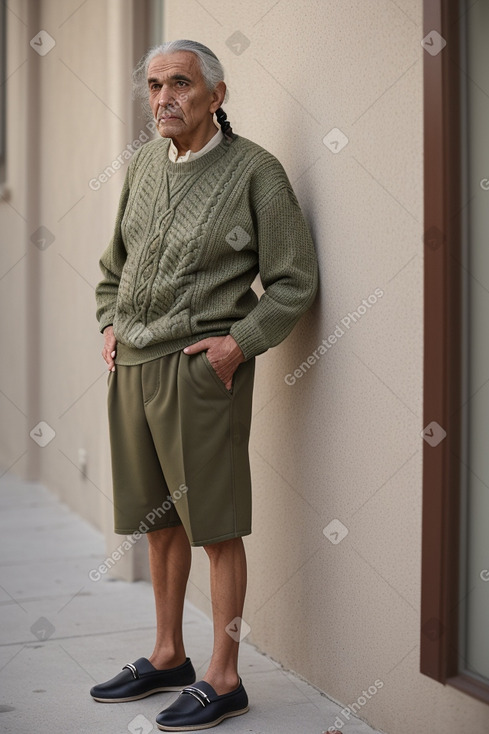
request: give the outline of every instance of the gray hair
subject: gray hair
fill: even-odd
[[[147,74],[150,62],[157,56],[183,51],[191,52],[197,57],[204,80],[209,91],[213,91],[218,83],[224,80],[224,69],[218,58],[207,46],[195,41],[183,39],[173,40],[153,47],[146,53],[136,67],[133,73],[133,88],[134,96],[140,99],[147,111],[151,112],[148,101]],[[227,101],[227,90],[223,101]]]

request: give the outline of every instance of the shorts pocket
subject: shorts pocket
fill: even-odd
[[[200,355],[208,371],[211,375],[214,381],[219,387],[222,392],[231,400],[233,394],[232,389],[228,390],[212,366],[210,362],[207,357],[205,352],[199,352]],[[234,374],[233,379],[234,381]]]

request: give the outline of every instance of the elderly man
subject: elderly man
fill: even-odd
[[[292,188],[281,164],[264,149],[233,132],[222,107],[226,92],[222,66],[210,49],[194,41],[173,41],[151,50],[140,65],[151,110],[161,137],[144,145],[131,159],[123,187],[112,240],[100,259],[103,278],[96,288],[98,322],[105,341],[102,354],[108,366],[108,401],[116,533],[129,534],[146,528],[156,608],[156,642],[152,655],[127,665],[112,679],[91,689],[94,700],[104,702],[132,701],[157,692],[181,690],[180,696],[156,718],[159,728],[168,732],[208,728],[248,710],[248,698],[238,673],[239,632],[246,588],[246,560],[242,537],[251,532],[251,488],[248,449],[255,356],[282,341],[312,302],[317,288],[317,264],[312,241]],[[191,546],[203,546],[209,558],[214,632],[213,656],[202,680],[195,683],[195,671],[185,651],[182,633],[183,604],[191,559]],[[259,271],[264,291],[259,300],[250,286]]]

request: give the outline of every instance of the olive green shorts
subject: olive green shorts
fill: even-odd
[[[200,546],[246,535],[251,532],[251,482],[248,450],[255,362],[254,358],[240,364],[234,375],[232,390],[228,390],[210,364],[204,351],[191,357],[179,351],[142,364],[131,366],[116,365],[116,370],[108,376],[108,407],[114,500],[115,532],[121,534],[143,533],[183,524],[191,545]]]

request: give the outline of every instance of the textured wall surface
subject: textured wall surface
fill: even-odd
[[[95,317],[94,287],[100,278],[98,260],[111,236],[125,168],[112,163],[127,150],[139,133],[133,130],[131,87],[133,18],[131,0],[90,0],[86,3],[47,0],[40,3],[19,0],[8,5],[7,87],[8,109],[6,201],[0,203],[0,226],[2,233],[2,265],[0,291],[2,338],[2,435],[0,459],[2,467],[45,484],[106,534],[109,553],[119,545],[121,538],[112,534],[112,504],[106,404],[106,371],[101,355],[103,341]],[[144,542],[134,555],[124,555],[116,572],[131,579],[144,551]],[[85,452],[86,463],[80,462],[80,452]]]
[[[420,554],[421,550],[423,197],[422,176],[422,0],[334,2],[329,0],[277,1],[166,0],[165,38],[189,37],[207,43],[225,63],[230,94],[226,110],[235,130],[273,152],[285,167],[313,232],[321,266],[321,291],[315,305],[285,343],[258,358],[251,449],[254,490],[254,531],[246,540],[250,578],[245,614],[250,641],[345,705],[360,701],[358,715],[389,734],[486,732],[488,706],[419,674]],[[102,183],[99,176],[134,140],[130,99],[131,36],[134,18],[130,0],[48,0],[32,3],[10,1],[8,65],[9,133],[8,201],[0,202],[2,238],[1,300],[2,466],[25,476],[37,477],[106,534],[109,553],[121,542],[111,532],[110,474],[105,406],[106,376],[95,318],[94,288],[99,279],[98,259],[110,236],[124,171],[114,169]],[[209,613],[208,564],[203,549],[195,550],[188,597]],[[128,578],[146,573],[143,541],[118,562],[117,574]],[[44,28],[57,44],[42,58],[29,43]],[[28,434],[42,420],[56,435],[42,448]],[[87,468],[80,472],[79,449],[87,451]],[[39,14],[32,25],[33,5]]]
[[[321,292],[315,306],[283,344],[258,358],[251,449],[254,490],[254,532],[246,541],[249,565],[249,584],[244,619],[251,628],[248,639],[343,703],[354,703],[379,679],[384,686],[361,703],[359,715],[386,732],[457,732],[469,719],[480,734],[487,728],[488,714],[486,706],[419,674],[419,632],[422,464],[423,244],[422,3],[298,1],[233,3],[205,0],[195,3],[166,2],[165,39],[192,37],[210,46],[225,65],[230,96],[226,109],[234,130],[274,153],[283,162],[313,232],[321,265]],[[209,613],[206,557],[196,550],[189,597]]]

